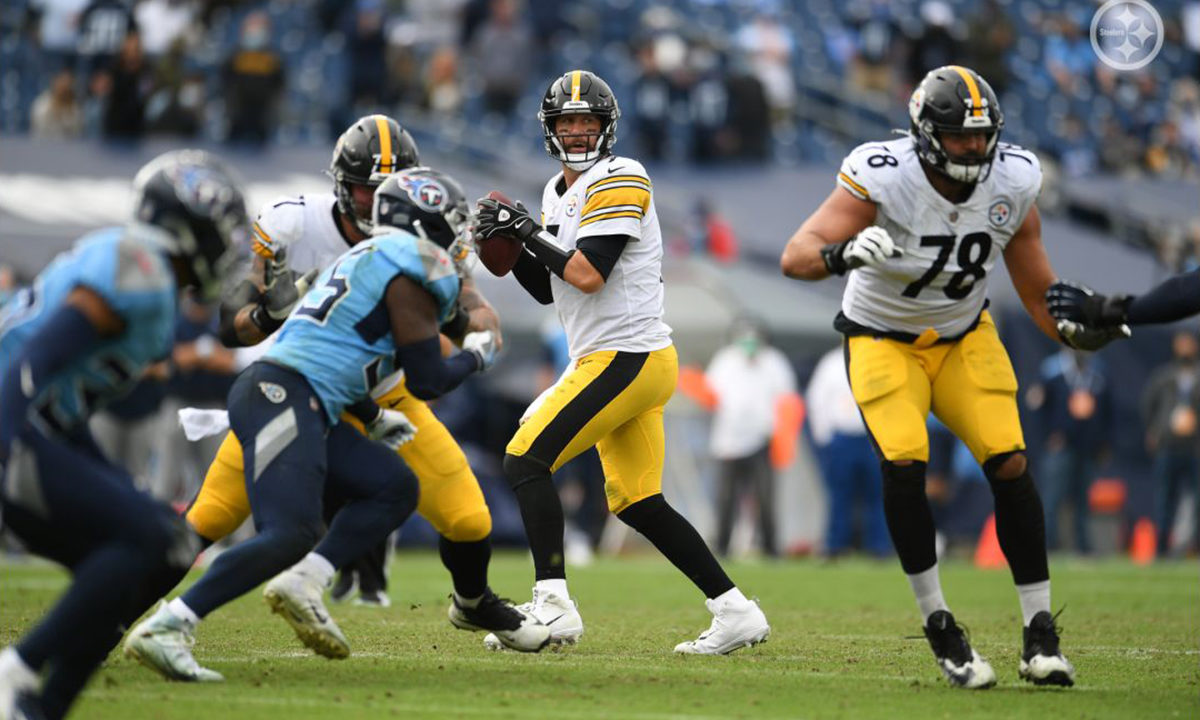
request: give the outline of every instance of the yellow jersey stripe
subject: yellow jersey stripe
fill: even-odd
[[[582,221],[578,224],[580,228],[593,223],[608,220],[620,218],[631,218],[640,220],[643,217],[641,213],[630,211],[621,211],[608,214],[598,215]]]
[[[598,191],[588,198],[581,212],[582,218],[598,210],[626,205],[639,207],[644,211],[649,209],[651,198],[650,192],[642,186],[622,186],[624,187],[605,188]]]
[[[840,171],[838,178],[865,197],[870,198],[869,191],[849,177],[846,173]]]
[[[616,182],[633,182],[645,185],[648,190],[651,186],[649,179],[643,176],[637,175],[616,175],[600,179],[588,186],[585,192],[590,193],[596,188],[603,185]]]
[[[255,241],[251,246],[252,251],[259,256],[269,260],[274,258],[274,253],[267,247],[259,241]]]
[[[571,100],[576,102],[580,100],[581,92],[581,70],[572,71],[571,90],[572,95]]]
[[[381,147],[381,153],[379,163],[379,172],[389,174],[393,172],[392,161],[392,140],[388,121],[386,117],[382,115],[375,115],[375,120],[380,137]]]
[[[983,115],[983,111],[981,95],[979,88],[971,72],[961,66],[953,65],[949,66],[960,75],[966,84],[969,92],[972,104],[972,116],[979,117]]]

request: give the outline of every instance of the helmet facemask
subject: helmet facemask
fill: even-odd
[[[614,118],[593,111],[586,102],[580,102],[581,108],[571,109],[567,107],[551,113],[539,110],[539,119],[542,124],[547,152],[570,169],[581,172],[590,168],[605,156],[611,154],[611,150],[616,141],[616,127],[619,110]],[[600,122],[600,130],[594,134],[573,136],[578,137],[596,138],[592,149],[585,152],[568,152],[555,128],[557,118],[571,114],[585,114],[597,117]],[[565,106],[573,104],[569,102]]]

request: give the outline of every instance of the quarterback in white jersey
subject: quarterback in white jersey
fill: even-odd
[[[929,72],[911,96],[909,137],[859,146],[842,163],[834,191],[790,239],[780,261],[787,276],[815,281],[831,274],[850,275],[835,327],[845,335],[845,357],[851,388],[881,460],[885,514],[896,551],[913,588],[933,654],[944,675],[955,687],[986,688],[996,683],[994,668],[973,650],[945,603],[938,576],[934,524],[923,487],[929,450],[926,422],[931,411],[967,445],[984,471],[993,492],[997,534],[1017,587],[1024,623],[1019,675],[1036,684],[1073,685],[1075,669],[1060,652],[1058,630],[1050,610],[1050,587],[1042,504],[1029,472],[1016,401],[1017,380],[987,308],[986,287],[990,270],[1001,256],[1029,315],[1048,336],[1085,349],[1098,339],[1094,333],[1060,337],[1046,306],[1045,291],[1056,281],[1042,244],[1040,219],[1035,203],[1042,181],[1038,160],[1030,151],[998,142],[1004,120],[994,91],[975,71],[959,66],[945,66]]]
[[[525,245],[512,270],[522,286],[542,304],[555,303],[567,336],[572,363],[561,379],[531,406],[522,425],[506,448],[504,471],[518,498],[537,573],[532,602],[526,607],[551,627],[553,642],[574,643],[583,634],[583,622],[567,590],[563,545],[564,517],[551,473],[594,444],[602,462],[609,508],[617,517],[644,535],[705,594],[714,624],[696,640],[678,644],[679,653],[723,654],[764,641],[770,629],[761,610],[732,583],[695,529],[665,501],[661,491],[665,449],[663,409],[677,385],[678,362],[668,326],[663,322],[662,240],[648,174],[638,161],[612,154],[620,111],[609,85],[592,72],[577,69],[554,79],[545,93],[539,113],[546,149],[563,167],[544,187],[540,225],[521,204],[487,198],[479,202],[476,241],[484,244],[498,235],[518,239]]]

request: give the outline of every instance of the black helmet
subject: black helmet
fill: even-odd
[[[197,150],[177,150],[158,156],[139,170],[134,180],[135,204],[135,220],[165,230],[161,237],[168,255],[180,259],[191,272],[192,278],[184,278],[184,284],[197,288],[203,300],[213,300],[218,297],[222,278],[232,263],[234,253],[230,252],[231,246],[245,239],[248,225],[248,218],[240,183],[224,164],[208,153]]]
[[[372,218],[376,235],[394,228],[408,231],[433,242],[449,252],[458,261],[464,256],[472,218],[470,208],[461,185],[448,175],[426,167],[416,167],[401,171],[387,178],[375,192]]]
[[[616,141],[617,121],[621,117],[617,101],[609,85],[596,74],[585,70],[575,70],[566,73],[552,82],[544,95],[538,117],[543,127],[545,146],[548,153],[571,169],[579,171],[587,170],[602,158],[610,154]],[[554,127],[555,118],[569,114],[592,114],[600,117],[602,124],[599,138],[594,150],[584,153],[567,153],[557,136]]]
[[[958,181],[968,183],[981,182],[989,174],[1004,121],[996,95],[988,83],[972,69],[951,65],[938,68],[929,72],[914,91],[909,102],[911,133],[920,159],[937,170]],[[983,130],[987,137],[987,151],[983,158],[953,157],[947,154],[940,140],[940,133],[963,133]]]
[[[340,136],[335,146],[328,172],[334,181],[339,211],[352,219],[363,233],[371,233],[370,219],[359,215],[355,209],[350,185],[378,186],[388,175],[419,164],[419,151],[410,134],[394,119],[384,115],[376,114],[360,118]]]

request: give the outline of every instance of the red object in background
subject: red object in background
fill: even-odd
[[[1089,505],[1092,511],[1099,514],[1111,515],[1116,514],[1124,507],[1127,497],[1127,489],[1123,480],[1116,478],[1098,478],[1089,489]]]
[[[773,467],[778,470],[787,467],[795,457],[798,437],[805,418],[805,407],[803,399],[796,393],[779,398],[776,408],[775,427],[769,448],[769,456]]]
[[[1150,519],[1142,517],[1135,523],[1131,538],[1129,551],[1132,562],[1137,565],[1147,565],[1152,563],[1156,556],[1156,529],[1154,524]]]
[[[708,383],[703,370],[694,366],[682,366],[679,371],[677,385],[679,390],[705,409],[710,411],[715,409],[718,400],[718,396]]]
[[[999,543],[996,528],[995,514],[989,516],[982,530],[977,546],[974,558],[975,566],[982,569],[1002,569],[1008,565]]]
[[[716,212],[711,212],[706,216],[705,224],[709,255],[722,262],[732,262],[736,260],[739,252],[738,242],[733,230],[727,221]]]

